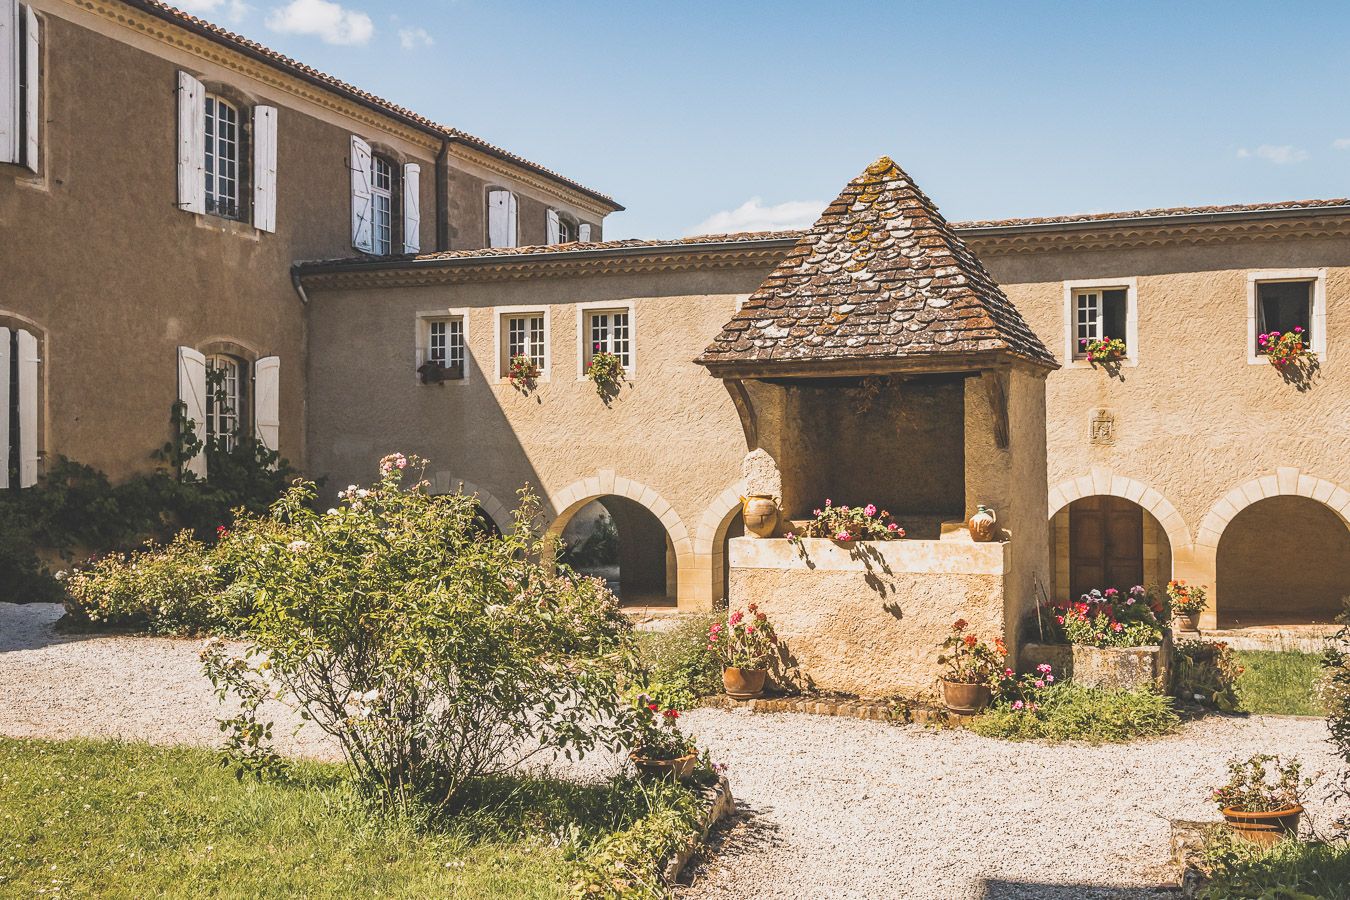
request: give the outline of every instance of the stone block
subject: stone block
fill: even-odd
[[[1030,672],[1043,663],[1051,664],[1058,678],[1066,678],[1083,687],[1105,690],[1141,690],[1149,687],[1166,692],[1170,686],[1172,649],[1170,635],[1166,635],[1161,646],[1118,648],[1098,648],[1089,646],[1028,643],[1023,645],[1019,656],[1020,670]]]

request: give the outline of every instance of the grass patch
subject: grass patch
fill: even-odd
[[[695,805],[692,793],[670,784],[648,785],[625,779],[586,785],[548,778],[502,778],[473,783],[454,809],[437,815],[397,816],[372,810],[336,765],[298,762],[287,781],[239,780],[218,765],[218,754],[203,750],[100,741],[55,742],[0,739],[0,894],[31,896],[42,890],[73,896],[292,897],[296,896],[561,898],[567,896],[576,878],[592,876],[601,861],[606,871],[624,873],[639,892],[655,882],[649,858],[635,859],[634,852],[663,848],[684,836]]]
[[[720,615],[701,615],[684,618],[670,630],[638,633],[641,658],[648,670],[647,693],[665,706],[680,709],[692,707],[698,698],[722,692],[721,665],[708,648],[708,629],[712,622],[721,619]]]
[[[1041,696],[1039,710],[1015,710],[1005,705],[999,705],[974,718],[967,726],[976,733],[988,737],[1016,740],[1044,739],[1054,741],[1077,740],[1093,742],[1126,742],[1137,738],[1162,735],[1173,731],[1180,724],[1171,699],[1150,691],[1118,692],[1095,690],[1067,683],[1047,688]]]
[[[1331,898],[1335,900],[1350,898],[1350,844],[1345,842],[1283,841],[1267,850],[1232,836],[1225,827],[1215,828],[1204,852],[1204,864],[1212,880],[1199,896],[1208,900],[1226,900],[1230,898]]]
[[[1323,672],[1321,654],[1292,651],[1234,651],[1235,661],[1245,669],[1237,681],[1236,689],[1241,711],[1257,714],[1325,715],[1326,711],[1318,697],[1317,686]]]

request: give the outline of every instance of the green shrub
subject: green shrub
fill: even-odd
[[[639,638],[640,656],[644,671],[640,682],[643,692],[665,707],[684,709],[692,707],[700,697],[718,693],[722,690],[721,666],[709,646],[708,631],[712,623],[721,620],[721,615],[711,614],[682,618],[678,624],[666,631],[640,633]]]
[[[1350,800],[1350,654],[1340,648],[1350,642],[1350,596],[1345,601],[1346,611],[1340,619],[1345,625],[1336,636],[1341,644],[1331,644],[1322,663],[1326,671],[1322,698],[1326,707],[1330,740],[1343,765],[1338,792],[1342,800]],[[1342,831],[1350,833],[1350,815],[1345,815],[1337,824]]]
[[[1175,646],[1176,671],[1173,691],[1176,696],[1186,701],[1194,701],[1215,709],[1230,712],[1238,708],[1237,682],[1244,670],[1226,643],[1195,640],[1179,641]]]
[[[1350,843],[1287,840],[1266,848],[1238,838],[1229,829],[1221,827],[1213,830],[1204,851],[1203,863],[1212,880],[1198,895],[1205,900],[1229,900],[1233,898],[1261,898],[1271,900],[1313,900],[1317,898],[1350,898]]]
[[[1045,739],[1054,741],[1079,740],[1094,742],[1125,742],[1136,738],[1162,735],[1172,731],[1180,724],[1171,699],[1151,691],[1103,691],[1064,683],[1051,685],[1038,693],[1037,704],[1017,709],[1001,704],[991,708],[971,721],[969,727],[976,733],[984,736],[1016,740]]]
[[[143,629],[158,633],[191,634],[234,631],[247,612],[246,596],[229,588],[233,567],[225,544],[214,549],[196,540],[185,530],[166,546],[151,545],[133,554],[110,554],[70,574],[65,581],[68,609],[73,615],[93,623]]]
[[[668,858],[697,835],[699,820],[699,804],[697,796],[688,789],[668,781],[654,782],[646,798],[647,814],[628,827],[603,838],[579,857],[573,884],[573,896],[597,900],[645,900],[669,896],[661,879],[661,867]]]

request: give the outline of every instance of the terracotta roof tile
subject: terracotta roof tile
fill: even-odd
[[[958,230],[999,227],[1068,224],[1176,216],[1293,210],[1307,210],[1350,205],[1350,198],[1334,198],[1192,207],[1157,208],[1131,211],[1065,215],[1045,217],[1013,218],[998,220],[983,220],[951,223],[951,227]]]
[[[883,156],[850,182],[746,302],[698,361],[713,367],[730,363],[889,360],[941,354],[1000,351],[1054,366],[1056,361],[977,259],[941,216],[933,203],[892,160]]]
[[[273,50],[259,43],[158,0],[122,0],[123,3],[180,26],[310,81],[314,82],[440,137],[468,145],[494,156],[508,160],[568,186],[614,207],[616,211],[624,208],[608,196],[458,128],[442,125],[405,107],[393,103]]]

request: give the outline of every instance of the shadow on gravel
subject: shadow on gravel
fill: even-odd
[[[1178,888],[1164,886],[1144,888],[1105,887],[1088,884],[1073,884],[987,879],[983,883],[983,900],[1143,900],[1156,898],[1181,896]]]
[[[736,857],[743,855],[752,856],[757,851],[779,851],[784,845],[779,826],[761,815],[761,811],[737,801],[736,811],[721,822],[709,833],[706,844],[681,875],[679,897],[705,896],[699,891],[700,884],[720,865],[734,865]]]
[[[30,650],[107,636],[113,632],[90,630],[83,632],[58,629],[56,624],[64,614],[64,608],[59,604],[36,603],[32,604],[0,604],[0,652]]]

